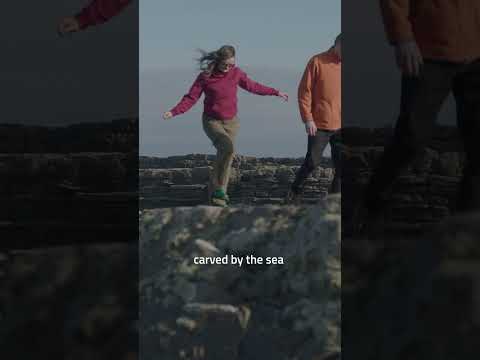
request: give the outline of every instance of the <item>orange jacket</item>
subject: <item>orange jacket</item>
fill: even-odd
[[[338,130],[341,126],[341,61],[331,48],[329,51],[317,55],[311,58],[305,70],[298,89],[298,99],[300,114],[303,122],[309,120],[313,120],[319,129],[330,130]]]
[[[434,60],[444,60],[454,62],[468,62],[480,58],[480,0],[380,0],[381,8],[386,31],[389,41],[393,44],[405,41],[416,40],[424,58]]]

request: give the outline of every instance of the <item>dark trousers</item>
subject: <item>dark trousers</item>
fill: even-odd
[[[456,64],[441,62],[426,61],[418,78],[403,77],[402,82],[400,113],[395,129],[393,140],[386,148],[378,166],[374,172],[366,191],[367,201],[367,208],[373,213],[382,211],[382,197],[404,169],[423,153],[431,138],[432,133],[436,124],[437,116],[448,95],[453,92],[457,108],[457,125],[464,144],[466,155],[466,166],[460,188],[457,206],[457,210],[463,211],[472,210],[480,208],[480,60],[469,64]]]
[[[308,147],[305,159],[301,167],[297,173],[296,178],[292,185],[292,191],[297,194],[301,193],[305,182],[308,177],[321,163],[323,153],[328,143],[331,145],[331,154],[335,172],[334,178],[331,185],[331,193],[339,193],[341,190],[341,183],[340,144],[340,130],[318,130],[315,136],[308,136]]]

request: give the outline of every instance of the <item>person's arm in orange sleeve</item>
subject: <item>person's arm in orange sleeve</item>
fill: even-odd
[[[409,18],[411,0],[380,0],[380,6],[386,33],[391,44],[397,44],[414,40],[414,36]]]
[[[312,89],[314,84],[315,78],[315,63],[313,57],[307,65],[299,85],[298,90],[298,99],[299,109],[301,120],[305,123],[306,129],[307,134],[311,136],[315,135],[317,129],[316,128],[314,121],[312,110],[313,101],[312,96]]]
[[[306,67],[299,85],[298,90],[298,101],[301,118],[304,123],[311,120],[313,121],[312,106],[312,89],[314,78],[315,66],[313,59],[311,59]]]

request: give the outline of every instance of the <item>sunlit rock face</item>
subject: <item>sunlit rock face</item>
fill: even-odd
[[[330,197],[315,206],[279,206],[273,205],[221,208],[205,206],[147,210],[143,212],[140,223],[141,335],[144,359],[167,359],[194,358],[195,354],[204,354],[204,359],[293,359],[298,358],[313,359],[340,353],[340,288],[341,284],[340,261],[340,197]],[[231,255],[244,258],[242,266],[234,263],[209,265],[195,264],[195,258],[221,258]],[[245,258],[251,255],[264,259],[264,264],[245,264]],[[284,264],[265,264],[274,258]]]

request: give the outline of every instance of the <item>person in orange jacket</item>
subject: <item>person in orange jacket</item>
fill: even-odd
[[[60,22],[58,26],[58,31],[60,35],[76,32],[85,29],[90,26],[101,24],[107,21],[118,14],[131,3],[131,0],[93,0],[86,6],[80,12],[73,16],[64,17]]]
[[[397,62],[402,74],[400,114],[396,125],[392,142],[386,147],[383,156],[368,185],[364,204],[367,215],[367,225],[380,219],[385,208],[388,190],[403,169],[422,153],[428,144],[436,123],[437,116],[448,95],[452,92],[456,101],[457,109],[457,123],[465,146],[466,164],[456,207],[457,211],[467,211],[480,208],[480,95],[480,0],[448,0],[426,1],[396,0],[379,0],[387,36],[390,43],[394,46]]]
[[[316,55],[309,60],[298,88],[298,99],[300,115],[305,127],[308,138],[307,154],[303,163],[299,170],[285,201],[288,203],[297,201],[302,192],[305,181],[315,168],[319,166],[325,149],[329,142],[331,146],[332,159],[335,170],[335,174],[331,186],[331,192],[338,194],[341,190],[340,141],[341,115],[341,35],[337,35],[333,46],[327,51]]]

